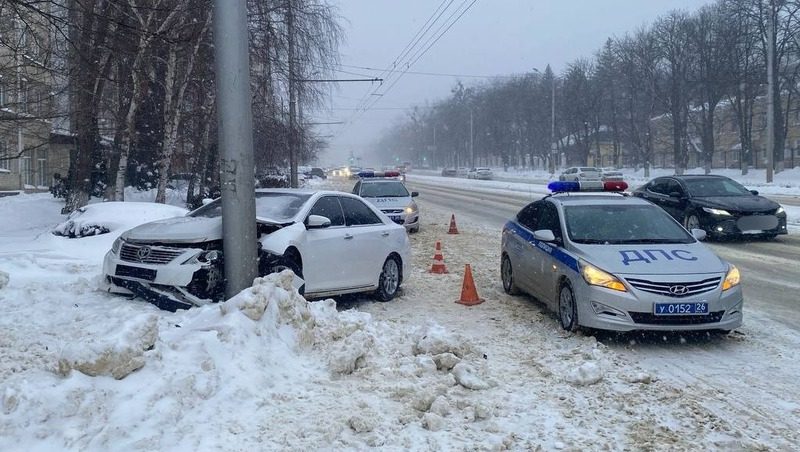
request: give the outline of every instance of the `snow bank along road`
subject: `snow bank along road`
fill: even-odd
[[[664,334],[599,334],[596,338],[618,357],[638,364],[646,372],[681,389],[681,397],[698,404],[745,437],[771,436],[785,439],[784,445],[799,444],[800,393],[796,389],[796,376],[800,368],[795,358],[800,339],[800,304],[796,295],[800,285],[800,236],[791,234],[772,241],[756,241],[708,243],[713,250],[739,267],[743,275],[745,298],[745,323],[741,329],[727,336]],[[439,229],[439,236],[447,240],[441,225],[433,224],[454,212],[461,224],[474,224],[483,233],[474,239],[481,244],[482,253],[474,264],[482,275],[491,275],[478,283],[479,289],[492,294],[491,298],[505,300],[499,276],[499,243],[501,226],[523,206],[544,194],[534,192],[502,193],[490,190],[448,187],[446,178],[440,184],[431,177],[417,182],[411,177],[408,185],[421,193],[417,200],[420,206],[423,229]],[[546,316],[548,324],[557,325],[557,320],[534,300],[527,297],[509,297],[516,303],[528,303],[537,316]],[[446,246],[446,258],[457,259],[460,249]],[[547,340],[563,340],[553,331]],[[499,309],[509,305],[499,302]]]

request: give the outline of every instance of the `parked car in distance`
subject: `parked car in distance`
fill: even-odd
[[[612,168],[601,168],[601,179],[604,181],[624,181],[624,176],[622,171]]]
[[[456,171],[457,173],[456,175],[459,177],[467,177],[468,173],[468,169],[465,167],[458,167]]]
[[[305,173],[307,177],[316,177],[322,179],[327,179],[327,176],[325,172],[322,168],[316,167],[312,167],[309,171]]]
[[[472,168],[467,172],[467,178],[474,179],[487,180],[491,180],[493,176],[493,173],[491,169],[486,167],[479,167],[477,168]]]
[[[410,243],[404,228],[390,220],[376,208],[355,195],[332,191],[293,189],[261,189],[255,191],[259,276],[290,268],[300,279],[300,290],[309,299],[361,292],[373,292],[378,300],[387,301],[395,297],[410,268]],[[137,295],[164,309],[175,310],[222,300],[224,291],[221,200],[219,198],[183,216],[147,223],[125,232],[116,240],[104,259],[103,272],[110,291]],[[341,265],[345,255],[348,265]]]
[[[559,177],[559,181],[601,181],[601,170],[595,167],[570,167],[563,171]]]
[[[741,327],[743,315],[743,296],[738,269],[700,242],[707,234],[697,228],[689,232],[661,209],[642,199],[617,193],[570,193],[583,188],[579,183],[571,182],[550,182],[550,189],[558,192],[533,202],[522,209],[503,228],[501,250],[501,276],[504,289],[509,295],[521,291],[530,294],[555,311],[563,329],[573,331],[581,327],[619,331],[644,330],[715,330],[728,331]]]
[[[734,180],[721,175],[681,175],[655,178],[634,191],[633,195],[647,200],[659,206],[688,229],[703,229],[712,238],[751,236],[758,236],[770,239],[782,234],[787,234],[787,218],[785,210],[780,204],[758,195],[757,191],[749,190]]]
[[[443,168],[441,174],[441,176],[448,177],[456,177],[457,175],[457,170],[454,168]]]

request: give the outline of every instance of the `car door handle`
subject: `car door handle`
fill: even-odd
[[[353,239],[354,236],[351,234],[348,233],[344,235],[344,239],[347,240]]]
[[[381,235],[382,237],[386,237],[390,235],[390,232],[386,231],[382,232]]]

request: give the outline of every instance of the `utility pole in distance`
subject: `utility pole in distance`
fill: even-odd
[[[253,138],[249,67],[249,51],[246,0],[214,0],[214,29],[217,113],[219,134],[220,174],[222,209],[223,246],[225,285],[225,297],[229,298],[251,285],[257,274],[258,265],[255,212]]]
[[[775,92],[773,67],[774,63],[774,41],[775,37],[774,8],[773,3],[769,1],[768,21],[767,26],[767,88],[768,92],[767,99],[767,117],[766,144],[765,148],[766,156],[766,182],[769,183],[773,182],[775,140],[774,95]]]
[[[298,171],[298,158],[296,120],[297,99],[296,101],[295,48],[294,14],[292,0],[286,0],[287,6],[287,14],[288,52],[288,66],[289,78],[288,82],[289,94],[289,135],[288,139],[289,151],[290,179],[290,187],[295,188],[299,188]]]

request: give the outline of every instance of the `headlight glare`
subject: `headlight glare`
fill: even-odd
[[[592,265],[582,261],[581,268],[581,274],[586,282],[591,285],[599,286],[623,292],[627,291],[626,287],[619,279],[608,273]]]
[[[703,207],[702,209],[706,212],[713,215],[722,216],[731,216],[730,212],[727,211],[722,209],[717,209],[713,208]]]
[[[412,202],[412,203],[405,207],[404,212],[407,214],[411,214],[417,212],[418,208],[416,204]]]
[[[775,213],[777,215],[785,213],[785,210],[782,206],[778,208]]]
[[[727,273],[723,282],[722,290],[724,291],[736,286],[740,284],[740,274],[738,269],[734,265],[730,265],[729,269]]]

